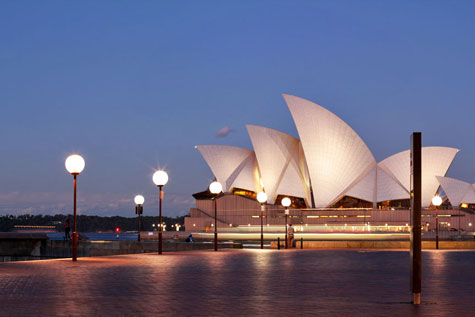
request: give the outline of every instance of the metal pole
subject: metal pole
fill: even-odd
[[[138,241],[141,241],[140,232],[140,206],[137,206],[138,220]]]
[[[438,206],[436,206],[436,249],[439,249],[439,238],[438,233],[439,229],[438,220]]]
[[[74,215],[73,220],[74,218],[73,230],[74,228],[73,235],[73,244],[72,257],[72,261],[77,261],[77,247],[78,239],[77,230],[76,211],[76,202],[77,182],[77,174],[73,174],[74,180],[74,190],[73,207],[73,211]]]
[[[214,199],[214,251],[218,251],[218,241],[217,224],[217,194]]]
[[[158,254],[162,255],[162,233],[163,229],[162,222],[162,189],[163,185],[160,185],[159,188],[159,239]]]
[[[260,225],[261,223],[261,249],[265,248],[264,247],[263,230],[263,212],[265,207],[262,203],[261,206],[261,214],[260,216],[261,220]]]
[[[288,243],[287,228],[287,220],[288,216],[287,213],[287,209],[286,208],[285,221],[285,249],[289,248],[288,247]]]
[[[414,132],[411,136],[410,177],[411,183],[411,212],[412,216],[411,245],[410,253],[411,257],[411,273],[413,300],[413,304],[421,304],[422,272],[422,236],[421,231],[422,181],[422,161],[421,157],[422,147],[422,136],[420,132]]]
[[[458,231],[460,236],[461,232],[461,212],[459,207],[459,215],[458,219],[459,217],[458,221],[459,219],[458,224]]]

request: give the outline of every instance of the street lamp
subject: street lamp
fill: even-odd
[[[281,201],[282,206],[285,207],[285,246],[286,250],[288,247],[288,243],[287,226],[287,221],[289,213],[289,208],[287,208],[291,205],[291,201],[290,198],[286,197],[284,197]]]
[[[163,193],[162,188],[168,181],[168,175],[165,171],[161,170],[157,170],[153,175],[153,181],[155,185],[159,187],[159,219],[160,229],[158,233],[159,235],[158,254],[162,254],[162,205]]]
[[[144,197],[141,195],[136,195],[134,199],[134,201],[136,205],[136,213],[138,216],[138,241],[141,241],[140,231],[141,226],[140,225],[140,215],[143,214],[143,209]]]
[[[218,243],[217,222],[217,199],[218,195],[222,192],[222,185],[218,181],[214,181],[210,184],[209,188],[210,192],[214,195],[213,201],[214,199],[214,250],[217,251],[218,249]]]
[[[65,162],[65,166],[67,171],[73,176],[74,180],[74,187],[73,210],[74,214],[73,221],[73,233],[72,260],[77,262],[77,253],[78,235],[77,231],[76,210],[76,204],[77,180],[77,176],[83,171],[85,166],[85,161],[80,155],[74,154],[68,157]]]
[[[439,227],[438,222],[438,208],[442,203],[442,198],[439,196],[437,195],[432,198],[432,203],[435,207],[436,213],[435,211],[436,221],[436,249],[439,249],[439,240],[438,231]]]
[[[263,249],[263,226],[263,216],[264,212],[265,204],[268,198],[266,193],[264,192],[259,192],[257,195],[257,200],[261,205],[260,216],[261,234],[261,249]]]

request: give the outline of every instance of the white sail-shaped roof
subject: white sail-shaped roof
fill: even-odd
[[[241,169],[228,190],[232,188],[239,188],[248,190],[256,192],[256,193],[262,190],[260,183],[260,176],[257,164],[257,160],[253,151],[243,163]]]
[[[436,192],[439,186],[436,176],[445,175],[459,149],[447,147],[435,147],[422,147],[422,206],[426,207],[430,206],[432,197]],[[393,155],[380,162],[379,166],[398,181],[409,193],[410,189],[410,150],[407,150]]]
[[[408,190],[407,190],[392,176],[385,171],[378,164],[377,173],[377,202],[393,200],[408,199],[410,198],[410,194]]]
[[[369,170],[369,172],[365,173],[361,176],[357,180],[344,195],[354,197],[371,202],[375,202],[377,198],[376,197],[376,188],[377,180],[376,165]]]
[[[326,207],[340,195],[343,190],[349,186],[366,170],[375,163],[375,159],[367,146],[354,130],[336,115],[324,108],[310,101],[290,95],[283,95],[292,115],[301,140],[307,164],[316,207]]]
[[[472,184],[472,190],[467,191],[467,192],[463,198],[462,201],[462,203],[475,204],[475,184]]]
[[[224,192],[229,192],[231,188],[236,187],[256,191],[258,186],[257,182],[259,178],[255,156],[254,152],[250,150],[234,146],[216,145],[200,145],[195,147],[197,148],[209,166],[217,180],[222,184]]]
[[[390,200],[409,199],[409,192],[404,189],[394,178],[387,173],[379,166],[375,166],[368,171],[364,176],[359,178],[357,182],[353,185],[350,188],[344,195],[351,196],[371,202],[378,202]]]
[[[471,184],[454,178],[437,176],[437,180],[438,180],[442,188],[447,195],[453,208],[458,208],[461,203],[475,203],[475,184]]]
[[[263,186],[268,196],[268,202],[273,204],[278,195],[287,195],[304,198],[309,203],[307,188],[304,177],[299,166],[299,155],[300,141],[289,135],[273,129],[251,125],[246,125],[255,152]]]

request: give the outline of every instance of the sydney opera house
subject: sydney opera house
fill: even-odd
[[[295,96],[283,95],[298,131],[299,139],[276,130],[259,126],[247,125],[247,130],[254,150],[232,146],[214,145],[202,145],[196,146],[213,173],[216,180],[222,184],[224,194],[218,198],[218,229],[223,230],[251,230],[260,224],[260,207],[255,195],[262,190],[268,195],[265,211],[265,225],[267,230],[282,226],[284,222],[284,211],[280,203],[283,197],[291,197],[292,203],[288,220],[303,230],[319,230],[323,228],[365,230],[369,227],[373,230],[389,228],[398,231],[405,231],[410,221],[410,150],[402,151],[377,162],[368,146],[351,127],[336,115],[318,104]],[[459,150],[451,147],[430,146],[422,148],[422,186],[423,222],[427,228],[435,228],[434,211],[430,201],[439,191],[445,198],[439,214],[440,228],[470,230],[475,219],[473,210],[475,202],[475,184],[471,184],[445,176]],[[214,216],[212,196],[207,190],[193,195],[196,200],[196,208],[192,208],[185,224],[188,229],[199,231],[209,230],[212,225]]]

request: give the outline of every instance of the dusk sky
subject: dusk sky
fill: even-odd
[[[151,181],[156,168],[166,168],[170,181],[165,187],[164,216],[185,215],[194,203],[192,194],[206,189],[214,176],[194,146],[200,144],[224,144],[252,148],[245,124],[267,126],[298,137],[291,115],[281,95],[292,94],[320,104],[347,122],[366,142],[378,162],[391,155],[409,148],[411,132],[422,131],[424,146],[448,146],[460,149],[447,175],[469,182],[475,183],[475,1],[240,1],[0,1],[0,215],[29,213],[40,214],[72,213],[72,176],[65,171],[64,161],[69,154],[78,153],[86,159],[86,168],[78,178],[78,214],[135,216],[133,198],[138,192],[145,195],[144,215],[157,215],[158,190]]]

